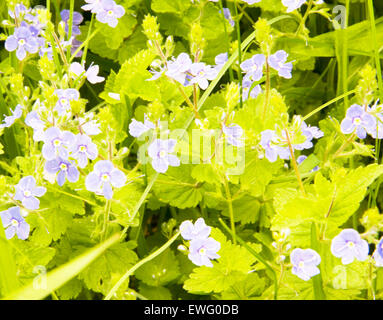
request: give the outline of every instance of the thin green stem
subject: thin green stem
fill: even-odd
[[[73,30],[73,20],[74,4],[74,0],[70,0],[69,18],[68,25],[68,41],[70,41],[72,37]],[[66,60],[69,61],[70,59],[71,50],[68,47]]]
[[[230,40],[229,36],[227,32],[226,23],[226,19],[224,13],[222,2],[222,0],[220,0],[219,3],[224,29],[226,41],[226,45],[227,55],[228,57],[230,53]],[[233,82],[234,78],[233,71],[231,67],[229,69],[229,73],[230,81]]]
[[[225,182],[224,186],[228,205],[230,219],[230,223],[233,236],[233,243],[236,244],[236,235],[235,224],[233,207],[232,202],[232,198],[228,181],[227,180],[225,176],[224,178]]]
[[[126,272],[113,287],[106,296],[104,300],[110,300],[122,284],[139,268],[146,263],[152,260],[158,256],[166,250],[179,236],[181,232],[179,231],[161,247],[148,256],[141,260],[135,265]]]
[[[234,5],[236,20],[236,28],[237,38],[238,44],[237,42],[238,50],[238,65],[241,65],[242,59],[241,37],[240,25],[240,21],[238,13],[237,4],[237,0],[234,0]],[[240,108],[242,108],[243,102],[243,98],[242,100],[243,95],[242,76],[241,70],[239,67],[238,72],[238,77],[240,85]]]
[[[86,42],[83,53],[81,61],[81,64],[84,64],[86,60],[89,45],[89,41],[86,41]],[[92,14],[88,30],[87,37],[86,39],[90,38],[91,34],[91,32],[94,22],[94,18],[95,14],[93,12]]]
[[[270,67],[268,63],[268,57],[266,57],[266,79],[265,88],[266,86],[265,93],[265,99],[263,113],[263,119],[264,121],[266,117],[266,113],[269,101],[270,93]],[[251,90],[250,88],[249,92],[250,94],[250,90]]]
[[[294,153],[294,150],[292,146],[288,131],[289,130],[285,129],[286,137],[288,144],[288,145],[290,152],[291,157],[291,161],[293,165],[298,182],[302,193],[306,198],[306,194],[301,177],[299,171],[298,167]]]
[[[354,89],[331,100],[320,106],[305,116],[302,120],[304,121],[306,120],[323,109],[338,101],[339,100],[343,99],[346,96],[356,93],[356,91],[358,90]]]
[[[155,175],[154,175],[141,196],[141,197],[134,208],[132,213],[130,217],[130,221],[133,221],[139,210],[141,206],[145,200],[151,189],[154,183],[158,177],[159,173],[157,171]],[[127,224],[127,225],[124,229],[121,235],[121,239],[123,238],[127,231],[129,227],[129,224]]]

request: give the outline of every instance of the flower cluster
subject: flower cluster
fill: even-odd
[[[96,15],[96,19],[100,22],[108,25],[113,28],[117,27],[118,19],[122,17],[125,13],[125,9],[121,5],[117,5],[114,0],[84,0],[87,4],[82,6],[82,9],[86,11],[90,11]]]
[[[188,256],[191,261],[198,266],[202,266],[213,267],[211,260],[221,258],[217,253],[221,247],[220,243],[209,236],[211,232],[211,227],[207,226],[203,218],[199,218],[194,224],[188,220],[183,222],[180,226],[181,236],[186,240],[190,240],[189,247],[189,252]]]
[[[245,75],[243,79],[243,100],[247,100],[248,96],[254,98],[262,91],[259,84],[255,85],[251,90],[253,83],[261,80],[263,76],[263,71],[266,61],[270,67],[274,69],[278,72],[279,76],[289,79],[292,77],[292,63],[287,61],[288,54],[284,50],[279,50],[274,54],[267,57],[263,54],[255,54],[250,58],[242,62],[240,66]]]
[[[278,157],[287,161],[290,157],[289,142],[290,139],[291,147],[295,150],[300,150],[309,149],[313,147],[312,140],[320,138],[323,136],[323,132],[317,127],[313,126],[314,127],[309,126],[303,121],[302,121],[299,132],[305,139],[305,141],[298,143],[294,143],[294,136],[299,134],[290,131],[287,138],[286,129],[279,132],[272,130],[266,130],[261,133],[261,137],[260,146],[264,149],[266,158],[271,162],[275,162]]]
[[[355,229],[345,229],[332,239],[331,246],[331,253],[336,257],[341,259],[342,264],[347,265],[353,262],[355,259],[359,261],[364,261],[368,258],[369,250],[369,246],[367,241],[361,238],[360,234]],[[297,248],[292,251],[290,257],[291,263],[293,264],[292,273],[306,281],[316,275],[321,271],[316,267],[320,263],[321,259],[318,253],[311,249],[304,250]],[[383,266],[383,237],[379,242],[375,251],[372,256],[374,258],[376,266]]]
[[[383,105],[378,105],[378,101],[372,106],[361,106],[357,104],[354,104],[347,110],[345,118],[341,121],[341,131],[346,134],[356,134],[357,138],[363,139],[367,137],[367,134],[369,134],[374,138],[383,139]]]
[[[224,56],[217,56],[217,60],[216,60],[219,64],[215,66],[206,65],[205,63],[201,62],[193,62],[187,53],[182,53],[176,58],[174,58],[166,63],[166,67],[156,65],[155,67],[159,68],[159,70],[152,70],[153,76],[150,80],[155,80],[159,78],[163,73],[170,78],[178,82],[184,86],[189,86],[195,84],[199,86],[203,90],[207,89],[210,81],[215,79],[220,69],[223,65],[222,61],[225,59]],[[227,54],[226,59],[227,61]]]

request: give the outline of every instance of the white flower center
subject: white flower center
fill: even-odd
[[[55,139],[53,142],[53,145],[56,147],[60,146],[61,142],[59,139]]]
[[[298,265],[300,267],[298,268],[303,268],[305,264],[304,261],[300,261]]]
[[[17,227],[19,226],[19,222],[17,220],[13,219],[12,218],[11,224],[12,226]]]
[[[355,247],[355,243],[351,241],[347,242],[347,244],[348,248],[354,248]]]
[[[25,190],[24,192],[24,196],[26,197],[30,197],[31,196],[31,192],[29,190]]]
[[[101,176],[101,180],[105,182],[109,180],[110,178],[108,174],[104,174]]]
[[[68,104],[68,99],[64,98],[61,98],[60,100],[60,104],[64,106],[67,106]]]
[[[359,118],[355,118],[353,121],[354,124],[359,125],[361,124],[362,120]]]
[[[159,157],[162,158],[166,156],[167,154],[168,153],[164,150],[161,150],[159,153]]]
[[[87,147],[83,145],[82,144],[79,148],[79,151],[83,153],[85,153],[87,151]]]
[[[113,14],[114,14],[112,10],[109,10],[107,13],[108,16],[113,16]]]
[[[18,42],[19,46],[20,44],[21,46],[25,44],[25,40],[24,39],[20,39]]]
[[[67,165],[63,163],[61,165],[60,163],[60,168],[62,171],[66,171],[67,169]]]
[[[205,248],[201,248],[199,251],[199,254],[202,255],[206,255],[206,249]]]

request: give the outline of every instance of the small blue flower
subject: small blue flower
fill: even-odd
[[[251,82],[258,81],[262,78],[263,74],[263,67],[266,61],[265,55],[261,54],[257,54],[253,56],[253,57],[242,62],[240,66],[243,71],[247,73],[246,74],[244,78],[244,81],[249,81]]]
[[[232,18],[231,13],[229,8],[223,8],[223,13],[225,18],[233,28],[235,25],[235,23],[233,19]],[[222,12],[220,11],[219,11],[220,13]]]
[[[123,187],[125,184],[127,179],[122,171],[114,167],[112,162],[107,160],[99,160],[95,165],[93,170],[86,178],[85,184],[87,190],[104,195],[105,199],[112,199],[113,195],[113,191],[112,187],[119,188]]]
[[[202,266],[213,267],[211,260],[221,258],[217,253],[221,248],[221,244],[217,241],[210,237],[205,239],[196,238],[190,241],[189,252],[188,257],[194,264],[198,266]]]
[[[282,159],[287,160],[290,158],[290,152],[288,147],[283,147],[279,145],[280,143],[280,139],[275,132],[276,131],[270,130],[266,130],[262,132],[261,133],[261,140],[260,144],[263,148],[265,151],[265,155],[267,159],[271,162],[275,162],[277,160],[278,156]]]
[[[83,17],[81,13],[75,11],[73,12],[72,27],[72,34],[73,36],[80,35],[81,33],[79,26],[83,21]],[[66,22],[65,23],[65,32],[68,33],[69,29],[68,25],[70,18],[70,10],[65,9],[60,12],[62,21]]]
[[[294,149],[297,150],[309,149],[313,147],[312,139],[317,139],[322,138],[324,134],[318,127],[314,126],[313,127],[309,126],[303,121],[301,125],[301,129],[303,134],[307,137],[306,141],[304,143],[292,145]]]
[[[88,4],[82,6],[81,8],[86,11],[90,11],[93,13],[97,13],[101,11],[103,7],[102,6],[101,0],[86,0],[84,1]]]
[[[382,237],[377,245],[375,250],[373,254],[373,257],[375,261],[375,265],[378,267],[383,267],[383,239]]]
[[[0,124],[0,128],[9,127],[19,118],[22,116],[22,112],[23,106],[22,107],[19,103],[15,108],[14,110],[11,110],[12,115],[10,116],[3,115],[5,116],[5,117],[2,124]]]
[[[67,159],[69,154],[68,149],[73,143],[75,139],[75,135],[68,131],[62,131],[56,127],[52,127],[47,129],[44,133],[44,137],[43,138],[44,144],[42,148],[42,152],[43,156],[46,160],[52,160],[59,156],[64,159]]]
[[[85,168],[86,167],[88,163],[88,159],[93,160],[97,158],[98,154],[98,150],[96,145],[92,142],[91,138],[84,134],[77,134],[74,143],[70,146],[69,151],[74,159],[77,159],[78,166],[81,168]]]
[[[355,258],[360,261],[364,261],[368,258],[369,249],[368,242],[362,239],[357,231],[353,229],[345,229],[340,232],[340,234],[333,238],[331,245],[331,252],[335,257],[342,258],[342,262],[344,265],[349,264],[353,262]]]
[[[132,119],[132,121],[129,125],[129,132],[132,136],[137,138],[141,136],[144,133],[152,129],[155,129],[155,124],[150,121],[147,117],[145,114],[145,116],[144,123],[141,122],[134,119]]]
[[[283,77],[287,79],[291,79],[292,77],[292,73],[291,75],[292,69],[293,67],[291,62],[287,63],[286,63],[288,55],[284,50],[279,50],[274,54],[268,57],[268,63],[271,67],[277,71],[278,71],[279,76]]]
[[[39,48],[39,42],[35,36],[33,36],[29,27],[25,22],[22,22],[19,28],[15,28],[14,34],[8,37],[5,42],[5,49],[10,52],[16,51],[16,55],[19,60],[24,60],[28,52],[32,54],[38,52]]]
[[[56,104],[55,109],[61,117],[65,112],[70,111],[70,102],[76,100],[78,100],[80,97],[78,90],[74,89],[58,89],[54,91],[58,98],[58,100]]]
[[[214,69],[216,70],[216,74],[220,73],[219,72],[228,60],[228,54],[226,53],[221,53],[215,57],[215,65]]]
[[[99,22],[107,24],[111,27],[114,28],[116,27],[118,23],[118,19],[122,17],[125,13],[125,10],[123,6],[119,5],[116,4],[115,1],[111,0],[101,0],[100,2],[101,6],[102,7],[98,9],[96,16],[96,18]]]
[[[3,225],[5,229],[5,235],[8,240],[14,237],[15,233],[19,239],[24,240],[28,238],[30,230],[30,226],[21,215],[19,207],[12,207],[7,210],[0,213]]]
[[[308,281],[312,277],[320,273],[320,269],[316,266],[319,265],[321,261],[319,254],[314,250],[310,249],[306,249],[296,248],[291,252],[290,259],[291,263],[293,264],[292,273],[297,276],[304,281]]]
[[[355,132],[360,139],[365,139],[368,133],[372,133],[376,131],[376,121],[374,117],[370,114],[366,112],[362,106],[354,104],[346,111],[346,117],[342,120],[341,125],[341,131],[346,134],[351,134],[349,133]]]
[[[282,0],[282,4],[287,8],[286,12],[291,12],[299,8],[305,3],[306,3],[306,0]]]
[[[25,119],[25,124],[32,128],[33,128],[34,132],[33,137],[34,141],[43,141],[45,125],[44,121],[41,120],[37,112],[35,111],[30,111],[32,112],[28,113]]]
[[[192,65],[192,61],[187,53],[181,53],[177,58],[171,61],[168,61],[167,66],[167,70],[164,74],[175,80],[184,86],[187,86],[191,77],[188,73]]]
[[[216,78],[217,74],[216,69],[204,63],[193,63],[191,66],[189,71],[192,77],[190,80],[190,84],[198,84],[199,86],[202,90],[206,90],[209,84],[208,80],[213,80]]]
[[[46,187],[36,186],[36,179],[32,176],[28,176],[22,178],[16,186],[16,193],[14,199],[22,202],[23,206],[30,210],[38,210],[40,202],[37,198],[43,196],[46,192]]]
[[[175,155],[169,154],[174,152],[175,146],[177,141],[173,139],[165,140],[157,139],[149,146],[148,151],[149,156],[152,158],[152,166],[154,170],[160,173],[165,173],[168,169],[169,166],[180,166],[180,161]]]
[[[184,221],[180,226],[181,235],[185,240],[202,239],[207,239],[209,236],[211,231],[211,227],[207,226],[203,218],[198,218],[194,224],[189,220]]]
[[[224,123],[222,126],[222,130],[225,135],[227,142],[228,143],[234,146],[239,147],[243,146],[243,141],[242,143],[241,139],[243,135],[243,130],[239,125],[235,124],[231,124],[230,126],[226,126]]]
[[[59,157],[57,158],[46,162],[45,169],[49,174],[56,174],[57,172],[57,182],[59,186],[63,186],[66,180],[73,183],[78,181],[79,177],[79,171],[71,161],[63,159]]]

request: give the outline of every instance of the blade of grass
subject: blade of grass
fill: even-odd
[[[16,266],[12,252],[11,246],[9,245],[8,241],[5,236],[4,228],[1,223],[0,230],[0,271],[1,269],[0,276],[0,287],[1,295],[5,296],[9,294],[13,291],[17,289],[19,285],[17,278],[17,271]]]
[[[98,245],[76,258],[62,266],[48,273],[46,280],[46,288],[36,289],[33,283],[28,284],[28,285],[16,292],[7,296],[4,300],[36,300],[43,299],[49,295],[52,292],[59,288],[82,271],[110,247],[119,241],[120,237],[120,234],[115,234],[104,242]]]
[[[312,280],[313,284],[313,288],[315,300],[326,300],[326,296],[323,289],[323,283],[321,275],[321,273],[319,273],[319,274],[313,277]],[[319,250],[319,246],[317,234],[316,224],[313,222],[311,226],[311,248],[318,252]]]

